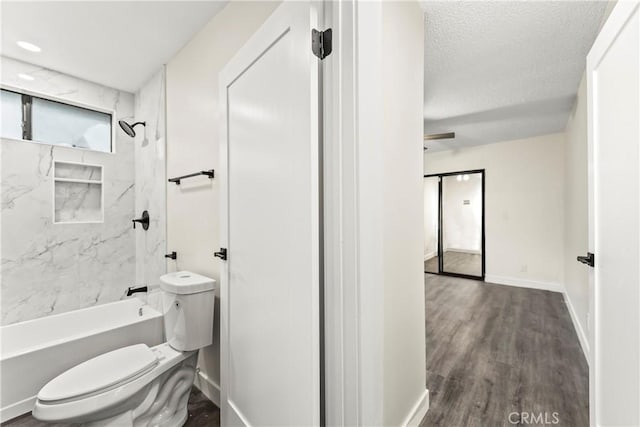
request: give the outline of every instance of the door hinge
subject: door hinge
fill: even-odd
[[[315,29],[312,29],[312,50],[315,56],[322,60],[331,54],[332,50],[332,29],[329,28],[323,31],[319,31]]]

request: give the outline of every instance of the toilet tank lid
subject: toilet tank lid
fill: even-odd
[[[161,289],[167,292],[177,294],[191,294],[214,290],[215,288],[215,280],[208,277],[187,271],[180,271],[178,272],[169,273],[160,277],[160,285]]]

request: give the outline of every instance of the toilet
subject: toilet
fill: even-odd
[[[70,369],[51,380],[38,393],[32,416],[39,420],[52,423],[79,424],[90,426],[182,426],[188,418],[187,405],[196,370],[198,349],[212,344],[215,280],[185,270],[164,275],[160,278],[166,342],[151,348],[144,344],[138,344],[113,350],[86,361]]]

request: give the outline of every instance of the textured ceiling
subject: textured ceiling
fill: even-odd
[[[3,55],[133,93],[181,48],[225,5],[226,1],[55,1],[3,1],[0,5],[1,49]],[[41,46],[42,52],[34,53],[23,50],[15,44],[19,39]]]
[[[435,151],[536,136],[564,130],[586,63],[586,56],[598,32],[607,2],[563,1],[528,1],[434,2],[428,1],[423,3],[426,16],[425,53],[425,135],[453,131],[457,136],[454,140],[425,141],[425,146]]]

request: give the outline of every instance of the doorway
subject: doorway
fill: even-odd
[[[435,174],[424,175],[424,226],[425,230],[424,267],[425,273],[437,274],[485,281],[485,173],[484,169]]]

